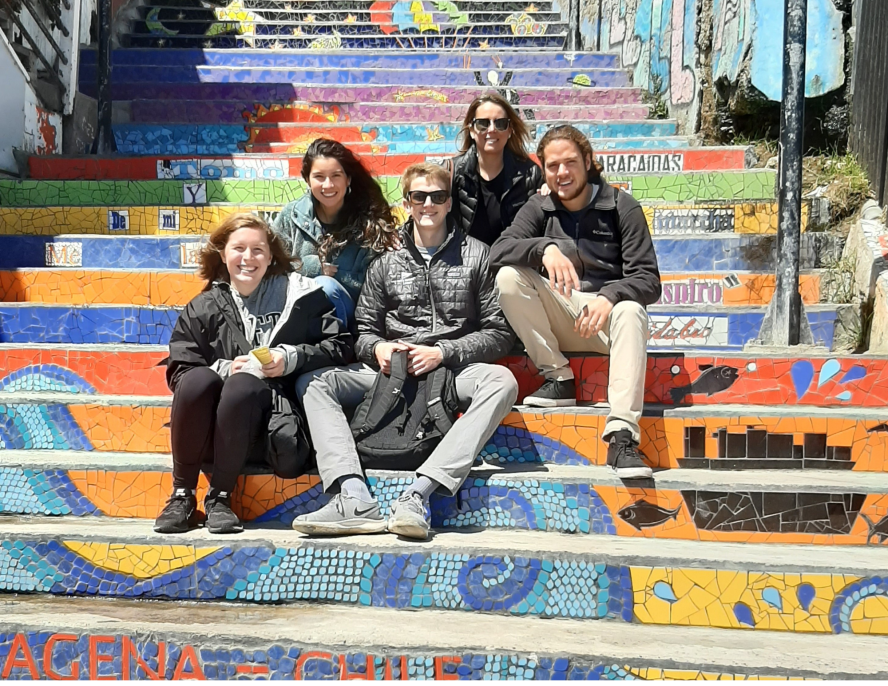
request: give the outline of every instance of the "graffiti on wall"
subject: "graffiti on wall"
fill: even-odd
[[[695,105],[696,77],[694,71],[695,54],[694,43],[698,0],[603,0],[601,24],[601,50],[619,52],[624,66],[633,70],[633,83],[654,93],[659,92],[672,109],[677,108],[684,110]]]
[[[48,111],[31,101],[31,98],[26,97],[24,112],[24,135],[23,146],[25,150],[41,155],[57,154],[62,152],[62,119],[61,115]]]
[[[751,8],[751,0],[712,0],[713,4],[713,21],[712,66],[714,81],[724,78],[731,82],[735,82],[738,76],[741,64],[750,45],[750,33],[752,25]]]

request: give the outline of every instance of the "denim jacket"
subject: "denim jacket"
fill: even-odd
[[[320,222],[316,216],[311,194],[307,192],[303,197],[286,205],[274,224],[274,230],[284,241],[291,255],[299,257],[302,264],[296,267],[301,274],[308,277],[315,277],[322,274],[318,250],[323,237],[323,229]],[[364,282],[367,268],[371,262],[377,255],[374,251],[357,244],[348,244],[328,261],[339,268],[333,277],[343,285],[356,302]]]

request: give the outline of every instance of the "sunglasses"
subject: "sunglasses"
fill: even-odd
[[[440,205],[445,204],[449,197],[449,192],[442,190],[429,192],[423,191],[411,191],[407,193],[407,198],[410,203],[417,206],[421,206],[425,204],[427,198],[431,198],[433,204]]]
[[[492,120],[488,118],[476,118],[472,120],[472,126],[477,133],[484,133],[493,125],[496,131],[503,132],[509,129],[510,125],[510,120],[506,117],[494,119]]]

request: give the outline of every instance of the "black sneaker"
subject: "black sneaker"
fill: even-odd
[[[188,489],[178,488],[172,494],[163,510],[157,518],[154,525],[154,531],[160,533],[183,533],[201,526],[204,521],[204,514],[197,509],[197,503],[195,495]]]
[[[562,380],[547,379],[537,391],[523,399],[523,405],[539,407],[559,407],[576,405],[576,387],[574,379]]]
[[[206,498],[204,503],[207,516],[206,527],[209,532],[215,534],[238,533],[243,531],[243,525],[231,509],[231,500],[229,492],[219,491],[215,492],[211,489]]]
[[[633,440],[631,433],[627,430],[620,430],[610,436],[607,457],[607,465],[614,469],[617,477],[624,479],[637,479],[652,478],[652,469],[644,463],[637,450],[638,443]]]

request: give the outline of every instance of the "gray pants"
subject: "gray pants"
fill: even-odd
[[[416,472],[418,476],[425,476],[443,485],[453,496],[469,473],[476,457],[515,403],[518,393],[518,385],[512,373],[502,365],[472,364],[455,371],[455,384],[460,406],[464,412],[426,461]],[[356,408],[373,385],[378,372],[363,364],[355,364],[345,367],[331,367],[304,374],[298,379],[296,389],[302,400],[317,458],[319,472],[326,491],[334,486],[339,478],[350,475],[361,475],[363,471],[352,434],[342,408]]]

